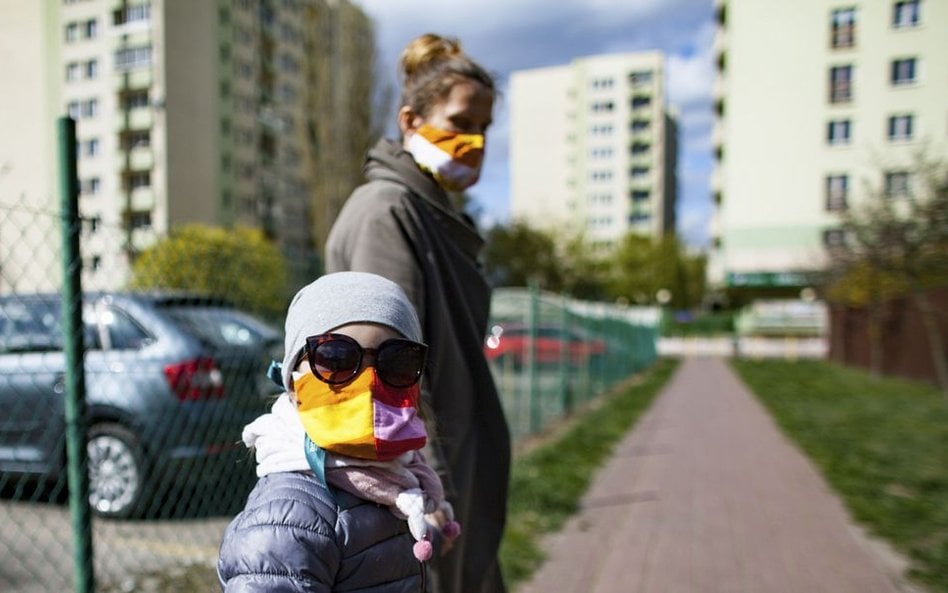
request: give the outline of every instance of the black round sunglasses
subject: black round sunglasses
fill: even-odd
[[[424,370],[428,347],[424,344],[401,338],[394,338],[383,341],[377,348],[363,348],[355,339],[343,334],[329,333],[307,337],[304,350],[311,370],[317,378],[331,385],[346,383],[354,378],[362,367],[367,354],[374,357],[373,364],[379,379],[390,386],[398,388],[410,387],[418,382]]]

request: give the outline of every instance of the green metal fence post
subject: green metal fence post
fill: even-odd
[[[537,330],[539,314],[539,289],[536,281],[531,281],[529,285],[528,344],[525,360],[526,364],[528,387],[529,419],[529,430],[532,435],[540,431],[540,405],[538,387],[537,358],[536,354],[537,346]]]
[[[66,362],[65,389],[65,412],[68,484],[74,548],[74,576],[77,593],[92,593],[95,587],[93,563],[91,517],[89,506],[89,481],[87,469],[85,384],[82,320],[81,261],[79,246],[80,223],[78,209],[77,147],[75,121],[64,116],[57,121],[59,157],[63,276],[62,293],[62,321]]]
[[[559,368],[559,385],[561,408],[561,413],[568,414],[572,412],[572,402],[571,385],[572,379],[570,371],[572,354],[571,350],[572,336],[573,334],[570,322],[569,305],[569,301],[565,294],[561,298],[560,324],[564,338],[560,353]]]

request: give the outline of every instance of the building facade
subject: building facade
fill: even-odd
[[[920,153],[930,158],[948,158],[948,3],[941,0],[805,0],[789,3],[776,0],[717,0],[717,77],[715,85],[716,122],[714,133],[716,164],[711,183],[716,209],[712,224],[713,247],[709,265],[709,281],[719,286],[805,287],[826,263],[826,249],[844,241],[839,215],[873,195],[884,194],[895,197],[912,192],[912,168]]]
[[[675,230],[677,139],[677,120],[666,107],[663,56],[657,52],[588,56],[566,65],[513,72],[510,83],[511,135],[510,149],[511,215],[541,228],[580,232],[597,248],[608,249],[629,231],[656,237]]]
[[[107,289],[124,283],[133,257],[181,224],[196,223],[227,227],[237,224],[258,228],[278,244],[287,259],[294,284],[301,284],[317,274],[322,245],[317,231],[334,212],[321,206],[352,189],[369,140],[362,135],[356,143],[330,144],[318,132],[324,121],[344,121],[367,128],[370,115],[369,93],[358,90],[367,83],[355,76],[371,70],[374,51],[371,24],[363,13],[343,0],[10,0],[2,6],[0,57],[9,65],[0,91],[0,159],[8,173],[0,179],[0,205],[14,203],[26,208],[47,209],[58,202],[55,118],[68,114],[77,121],[80,212],[84,220],[82,244],[84,286]],[[5,248],[0,267],[0,290],[56,287],[56,278],[32,278],[13,244],[16,215],[0,216],[0,242]],[[329,78],[342,61],[350,67],[354,77]],[[322,161],[328,149],[341,164],[329,169]],[[324,98],[349,92],[348,103]]]

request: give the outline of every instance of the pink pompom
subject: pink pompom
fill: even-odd
[[[423,562],[429,560],[433,554],[433,546],[429,541],[424,540],[414,543],[413,550],[414,555],[418,560]]]
[[[442,531],[442,535],[449,540],[453,540],[459,536],[461,532],[461,528],[460,524],[456,521],[449,521],[443,526]]]

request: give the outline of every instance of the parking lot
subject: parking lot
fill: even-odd
[[[93,535],[97,591],[146,591],[149,575],[161,574],[166,580],[189,570],[212,576],[221,537],[230,517],[207,517],[169,521],[134,521],[93,519]],[[45,593],[51,591],[71,590],[73,586],[73,562],[72,531],[67,504],[14,502],[0,499],[0,589],[5,593]]]

